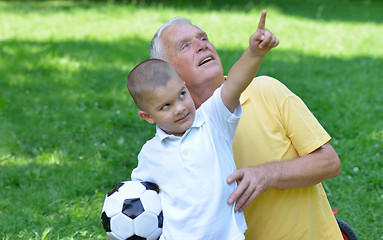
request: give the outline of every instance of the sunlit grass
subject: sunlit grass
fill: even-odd
[[[307,4],[301,1],[278,1],[256,4],[242,1],[202,2],[201,7],[181,7],[180,1],[149,1],[145,4],[124,4],[60,1],[38,2],[0,2],[0,216],[0,236],[4,239],[105,239],[99,216],[104,196],[118,181],[127,180],[136,162],[136,155],[144,142],[152,136],[154,128],[139,119],[136,114],[136,109],[126,90],[125,79],[131,68],[148,57],[149,43],[156,29],[164,22],[175,16],[183,16],[205,29],[220,54],[226,73],[247,45],[248,37],[256,27],[261,9],[268,9],[267,26],[279,37],[281,44],[265,58],[259,73],[276,77],[301,97],[333,138],[332,143],[342,160],[342,175],[324,182],[332,206],[340,210],[339,216],[354,227],[361,239],[382,239],[383,178],[381,174],[383,149],[383,84],[383,39],[381,35],[383,31],[382,3],[371,1],[346,1],[342,2],[312,1]]]

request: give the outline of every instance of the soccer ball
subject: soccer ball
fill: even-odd
[[[101,217],[102,223],[107,235],[110,240],[157,240],[162,232],[163,216],[159,194],[160,188],[155,184],[150,182],[126,181],[119,184],[110,192],[106,196],[103,207]]]

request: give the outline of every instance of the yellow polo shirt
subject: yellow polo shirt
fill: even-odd
[[[300,98],[295,95],[280,82],[270,77],[262,76],[256,78],[241,96],[241,102],[243,110],[243,115],[238,126],[233,148],[237,169],[241,168],[255,166],[270,162],[289,160],[310,153],[332,139],[319,123]],[[309,240],[339,240],[343,239],[321,183],[308,188],[280,190],[271,188],[262,194],[244,211],[248,229],[245,234],[247,240],[296,240],[300,239]]]

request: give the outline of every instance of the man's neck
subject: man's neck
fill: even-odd
[[[222,85],[224,81],[224,79],[223,77],[221,81],[212,81],[213,84],[207,85],[197,88],[193,89],[189,89],[190,92],[194,102],[196,109],[197,109],[208,99],[213,95],[214,91]]]

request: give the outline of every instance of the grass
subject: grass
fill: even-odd
[[[383,3],[379,1],[267,1],[256,3],[245,1],[195,1],[192,7],[180,1],[156,1],[117,3],[56,1],[42,2],[0,2],[0,216],[0,239],[106,239],[99,219],[105,193],[115,186],[118,181],[129,179],[131,169],[135,166],[137,154],[142,144],[153,135],[154,129],[136,116],[136,109],[126,90],[125,79],[131,68],[148,57],[149,42],[156,29],[172,16],[185,16],[206,30],[221,56],[226,72],[240,55],[257,23],[262,8],[268,9],[267,26],[279,37],[281,44],[267,56],[259,73],[276,77],[302,98],[333,138],[332,143],[342,160],[342,172],[339,177],[324,182],[331,205],[340,211],[337,216],[348,222],[362,239],[383,239],[382,217],[383,189],[383,127],[383,38],[381,34],[383,30]]]

